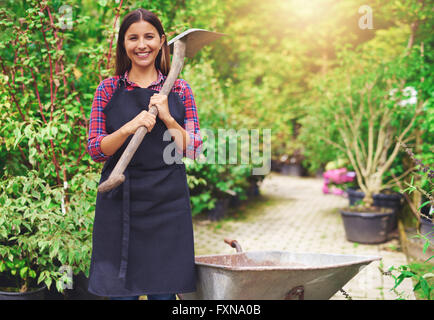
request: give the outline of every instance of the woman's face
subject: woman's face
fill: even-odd
[[[146,68],[154,65],[154,62],[164,41],[164,35],[160,38],[157,30],[153,25],[148,22],[141,20],[141,21],[131,24],[125,34],[124,44],[127,55],[130,59],[133,67]]]

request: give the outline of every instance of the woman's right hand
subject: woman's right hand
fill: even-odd
[[[101,151],[106,155],[110,156],[114,154],[122,145],[129,136],[135,133],[138,128],[144,126],[147,128],[148,132],[150,132],[154,126],[156,122],[156,116],[155,116],[145,110],[140,113],[133,119],[125,124],[118,130],[104,137],[101,141]]]
[[[134,134],[139,127],[144,126],[147,128],[148,132],[151,132],[156,122],[156,116],[152,114],[145,110],[140,113],[133,119],[124,125],[122,129],[129,135]]]

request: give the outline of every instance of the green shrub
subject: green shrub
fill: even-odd
[[[8,177],[0,183],[0,272],[17,279],[17,286],[22,292],[30,289],[30,284],[43,282],[49,287],[54,283],[59,291],[63,289],[62,284],[67,283],[67,273],[60,273],[59,267],[64,266],[70,266],[75,274],[82,272],[88,274],[90,259],[94,204],[98,175],[94,173],[76,176],[71,180],[74,187],[69,190],[69,201],[65,201],[65,189],[61,187],[52,187],[44,180],[38,177],[38,173],[32,170],[25,176]]]

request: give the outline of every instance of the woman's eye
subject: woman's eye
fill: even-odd
[[[149,36],[145,36],[146,39],[150,40],[154,38],[154,36],[150,35]],[[129,40],[137,40],[137,37],[135,36],[131,37],[130,36]]]

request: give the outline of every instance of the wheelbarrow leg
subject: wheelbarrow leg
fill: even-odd
[[[293,297],[298,296],[298,300],[304,300],[304,287],[302,286],[297,286],[293,288],[286,294],[284,300],[293,300]]]

